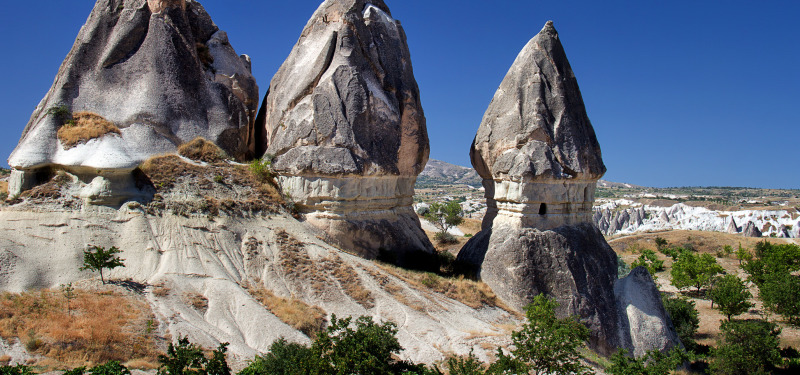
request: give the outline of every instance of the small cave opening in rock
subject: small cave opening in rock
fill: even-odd
[[[584,190],[584,202],[591,202],[590,195],[589,187],[586,187]]]
[[[539,209],[539,215],[546,215],[547,213],[547,207],[546,203],[541,203]]]

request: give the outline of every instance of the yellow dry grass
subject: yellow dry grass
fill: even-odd
[[[453,278],[447,278],[432,273],[412,271],[381,263],[377,263],[383,270],[403,280],[421,290],[429,290],[441,294],[458,301],[472,308],[480,308],[485,306],[492,307],[498,307],[507,311],[513,311],[501,302],[492,291],[490,287],[481,281],[470,280],[463,277]]]
[[[121,134],[119,128],[109,121],[97,114],[90,112],[77,112],[73,114],[74,125],[66,124],[58,129],[57,135],[63,146],[67,149],[73,148],[79,144],[84,143],[92,139],[96,139],[108,134]]]
[[[199,137],[178,147],[178,152],[180,155],[193,160],[209,163],[214,163],[222,161],[228,158],[227,154],[215,144],[201,137]]]
[[[325,328],[326,322],[326,314],[324,310],[319,307],[310,305],[302,301],[292,298],[290,299],[279,297],[270,291],[262,287],[254,287],[250,286],[247,289],[251,295],[282,321],[310,337],[314,337]]]
[[[10,293],[0,294],[0,336],[9,341],[18,337],[30,352],[43,357],[37,364],[50,369],[100,364],[112,360],[125,361],[135,358],[141,362],[156,363],[158,354],[156,338],[152,330],[154,317],[146,302],[112,291],[98,293],[76,290],[68,311],[66,299],[61,291],[43,290],[18,294]]]
[[[375,304],[375,298],[370,291],[364,287],[361,279],[355,269],[348,265],[340,258],[337,256],[333,259],[324,259],[321,264],[322,269],[331,274],[337,280],[345,294],[366,309],[374,308]]]

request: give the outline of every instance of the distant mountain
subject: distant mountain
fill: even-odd
[[[473,168],[465,167],[452,164],[438,160],[430,159],[425,168],[418,178],[418,185],[433,184],[463,184],[477,187],[481,186],[482,179]]]
[[[455,165],[440,160],[430,159],[423,171],[418,178],[417,185],[445,185],[460,184],[478,187],[482,186],[482,179],[473,168]],[[616,188],[645,189],[645,187],[630,184],[599,180],[597,186],[601,188]]]
[[[620,188],[641,189],[646,189],[646,187],[635,185],[624,183],[613,182],[600,179],[596,185],[600,188]]]

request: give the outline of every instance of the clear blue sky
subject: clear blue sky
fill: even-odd
[[[795,0],[749,1],[734,0],[718,1],[677,0],[667,1],[564,1],[386,0],[394,15],[405,27],[428,124],[433,158],[469,167],[468,150],[486,108],[517,53],[550,19],[554,21],[580,85],[589,114],[601,145],[608,170],[605,179],[650,186],[698,186],[705,185],[800,188],[800,21],[800,2]],[[48,90],[61,63],[94,4],[92,0],[7,1],[0,16],[0,34],[5,36],[0,68],[3,73],[0,102],[7,136],[0,140],[0,154],[8,157],[34,108]],[[250,54],[263,97],[270,80],[295,43],[306,22],[320,2],[316,0],[206,0],[202,2],[217,24],[228,33],[232,44],[238,53]]]

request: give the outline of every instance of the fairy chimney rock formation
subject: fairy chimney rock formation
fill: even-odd
[[[602,161],[600,147],[586,112],[578,85],[552,22],[548,22],[538,35],[531,40],[520,53],[501,84],[484,116],[470,152],[472,163],[483,179],[489,208],[484,223],[484,230],[495,220],[545,230],[565,225],[591,221],[591,212],[597,180],[607,171]]]
[[[484,116],[470,153],[473,166],[483,178],[488,208],[481,231],[464,246],[458,256],[458,261],[468,265],[509,305],[521,310],[538,294],[544,293],[558,300],[560,316],[576,315],[591,331],[590,347],[608,356],[621,346],[637,353],[652,349],[663,349],[675,344],[675,335],[654,340],[632,336],[642,317],[637,314],[636,303],[643,295],[660,307],[660,297],[654,285],[638,294],[630,295],[624,287],[618,296],[613,288],[617,282],[617,258],[598,228],[591,223],[596,182],[605,172],[599,144],[586,112],[577,82],[552,22],[548,22],[520,53],[502,82]],[[609,221],[609,228],[622,228],[631,219],[627,212]],[[663,316],[655,317],[666,331],[672,329]],[[631,280],[627,282],[638,285],[653,284],[652,280]]]
[[[273,79],[259,115],[257,126],[260,151],[274,157],[273,166],[285,191],[289,193],[309,222],[326,231],[333,241],[368,258],[377,257],[381,249],[401,257],[419,251],[432,252],[433,248],[422,230],[418,219],[412,208],[415,181],[428,160],[429,148],[425,119],[403,29],[382,0],[328,0],[321,4],[307,24],[294,48]]]
[[[143,161],[156,154],[174,152],[180,144],[202,137],[214,142],[231,156],[242,159],[254,154],[254,126],[258,102],[258,88],[250,70],[250,57],[237,55],[224,32],[217,27],[200,4],[193,0],[98,0],[59,71],[51,88],[34,112],[8,162],[14,170],[10,192],[12,196],[40,182],[38,176],[48,176],[48,170],[59,169],[73,173],[86,182],[100,178],[107,199],[100,199],[105,203],[135,198],[136,190],[131,184],[131,172]],[[99,122],[77,122],[85,137],[75,142],[65,141],[58,130],[71,126],[70,117],[82,114]],[[88,188],[84,198],[92,201],[95,188]],[[110,124],[111,132],[97,128],[98,123]]]

